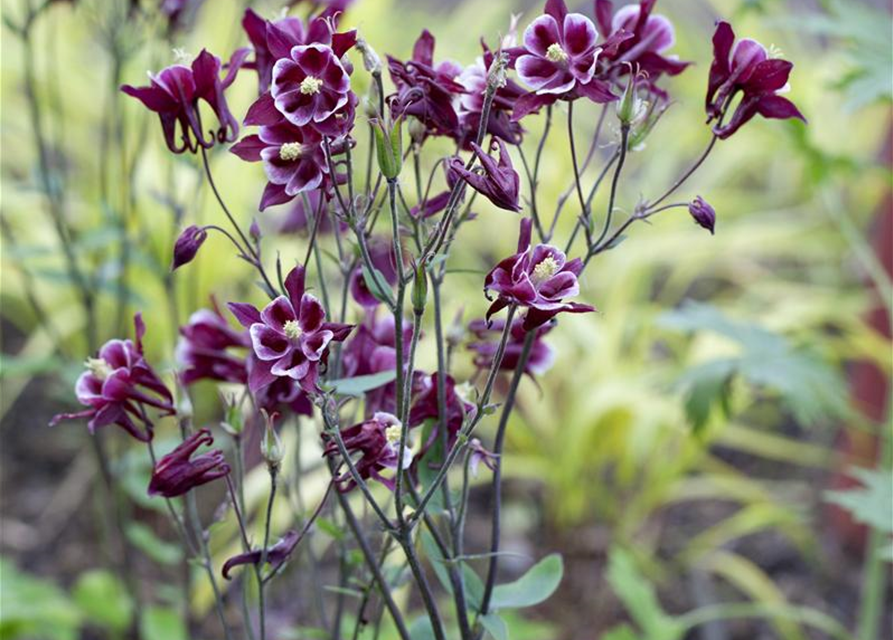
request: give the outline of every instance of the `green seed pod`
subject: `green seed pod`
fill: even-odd
[[[428,291],[427,273],[423,263],[419,262],[415,268],[415,274],[411,293],[411,297],[414,313],[417,315],[422,315],[425,309]]]
[[[374,129],[379,169],[386,179],[393,180],[398,177],[402,168],[402,119],[398,118],[389,128],[382,120],[374,124]]]

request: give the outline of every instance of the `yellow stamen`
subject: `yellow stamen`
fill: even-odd
[[[300,82],[300,92],[305,95],[313,95],[319,92],[323,84],[322,80],[313,76],[307,76]]]
[[[558,43],[553,43],[546,49],[546,58],[553,62],[566,62],[569,57],[568,55]]]
[[[297,340],[301,336],[302,332],[298,322],[295,320],[288,320],[283,326],[283,331],[287,337],[291,340]]]
[[[400,424],[392,424],[386,428],[385,435],[387,442],[391,444],[395,444],[399,443],[402,437],[402,428]]]
[[[533,280],[538,283],[545,281],[555,275],[559,269],[559,263],[551,256],[547,256],[533,268]]]
[[[101,358],[88,358],[85,362],[85,366],[90,372],[94,376],[101,381],[105,381],[110,376],[113,371],[112,367],[110,366],[108,362]]]
[[[299,160],[303,152],[303,144],[296,142],[284,143],[280,148],[279,155],[282,160],[288,162]]]

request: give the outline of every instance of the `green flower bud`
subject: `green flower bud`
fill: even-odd
[[[389,125],[381,120],[375,123],[373,128],[376,142],[377,157],[380,170],[387,180],[395,180],[399,175],[402,168],[402,118],[398,118],[395,122]]]
[[[428,290],[427,273],[423,263],[419,262],[415,268],[415,274],[411,293],[411,297],[414,313],[419,316],[423,314],[426,304]]]

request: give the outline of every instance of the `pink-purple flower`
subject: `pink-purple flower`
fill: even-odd
[[[505,326],[505,320],[500,318],[488,322],[483,319],[477,319],[468,324],[469,331],[477,338],[468,345],[468,349],[475,353],[474,362],[479,371],[490,371],[498,348],[500,338]],[[555,356],[554,349],[544,342],[543,338],[555,326],[550,321],[535,329],[536,333],[524,370],[529,376],[541,375],[550,369],[553,364]],[[510,329],[509,337],[499,369],[505,371],[514,371],[519,364],[528,332],[524,327],[524,318],[515,318]]]
[[[352,325],[326,322],[326,314],[321,304],[312,294],[305,292],[304,269],[297,265],[287,276],[284,284],[288,295],[279,296],[260,311],[251,305],[240,303],[229,303],[229,308],[242,325],[249,329],[253,351],[258,363],[249,372],[249,387],[253,393],[272,383],[279,377],[287,377],[297,381],[307,393],[316,393],[320,366],[326,362],[330,342],[344,340],[352,329]]]
[[[471,147],[477,153],[477,158],[480,163],[480,169],[468,170],[460,158],[455,157],[450,160],[449,170],[486,198],[497,207],[511,211],[517,212],[521,210],[519,199],[520,178],[514,168],[504,142],[496,137],[493,142],[499,147],[499,157],[498,161],[486,153],[476,143],[471,143]]]
[[[271,92],[276,108],[290,122],[299,127],[312,123],[324,122],[349,102],[350,76],[331,47],[321,44],[297,45],[292,48],[288,57],[279,59],[273,66]]]
[[[522,219],[517,253],[503,260],[490,271],[485,279],[484,290],[487,295],[494,293],[498,296],[485,314],[488,321],[493,314],[510,305],[515,305],[527,309],[523,324],[524,330],[532,330],[542,325],[561,312],[581,313],[595,311],[590,305],[565,301],[579,294],[578,277],[584,266],[582,260],[578,258],[568,261],[564,253],[554,246],[541,244],[531,248],[531,219]]]
[[[208,429],[201,429],[188,437],[170,453],[164,456],[155,464],[148,489],[148,494],[153,497],[158,495],[168,498],[173,498],[184,494],[196,487],[206,484],[229,474],[230,468],[222,451],[215,449],[197,455],[193,455],[200,446],[213,444],[213,437]]]
[[[176,359],[182,370],[180,377],[184,384],[189,385],[201,380],[211,380],[244,384],[247,380],[247,369],[245,359],[228,353],[229,349],[250,347],[250,340],[247,332],[234,330],[216,307],[212,309],[200,309],[191,315],[188,323],[180,328],[180,337],[176,350]]]
[[[789,76],[793,66],[791,62],[771,57],[764,46],[752,39],[742,39],[735,43],[734,31],[728,22],[719,22],[713,38],[714,58],[710,71],[706,101],[708,122],[718,120],[713,132],[721,139],[727,139],[757,114],[766,118],[781,119],[797,118],[805,122],[805,117],[791,101],[779,94],[787,90]],[[729,122],[723,125],[722,120],[739,92],[741,98]]]
[[[410,427],[416,427],[428,420],[434,421],[430,437],[421,450],[418,457],[422,458],[425,452],[440,436],[440,415],[438,397],[438,386],[439,378],[437,372],[427,376],[422,377],[418,386],[414,393],[414,401],[410,411],[409,422]],[[446,375],[444,379],[444,395],[446,411],[447,446],[452,447],[456,440],[466,418],[473,418],[477,409],[473,403],[463,400],[456,391],[456,384],[452,376]]]
[[[88,426],[92,434],[98,428],[113,424],[120,426],[136,439],[147,442],[153,438],[153,425],[147,413],[147,407],[158,409],[165,415],[176,414],[172,394],[144,358],[142,340],[146,330],[141,315],[134,316],[135,341],[115,339],[108,341],[100,350],[96,358],[88,358],[85,364],[87,369],[78,379],[75,388],[78,401],[89,408],[81,412],[61,414],[54,417],[49,426],[53,426],[66,419],[89,419]]]
[[[200,147],[211,148],[215,143],[232,142],[238,137],[238,123],[229,110],[224,93],[234,80],[248,53],[248,49],[239,49],[233,55],[228,65],[227,75],[220,80],[221,60],[203,49],[189,67],[177,63],[164,69],[156,75],[149,73],[150,85],[145,87],[121,86],[123,92],[138,99],[149,109],[158,114],[168,148],[174,153],[197,152]],[[199,101],[207,103],[215,114],[220,124],[207,138],[202,124],[199,109]]]
[[[689,212],[695,222],[701,227],[710,231],[711,235],[714,234],[716,215],[714,208],[699,195],[688,206]]]
[[[355,458],[354,465],[359,476],[364,480],[375,479],[393,491],[395,485],[393,478],[382,475],[383,471],[397,468],[401,435],[402,430],[400,421],[391,413],[377,412],[369,419],[341,431],[341,436],[348,453]],[[334,479],[337,489],[342,492],[350,491],[356,484],[349,470],[345,470]],[[327,457],[340,457],[341,453],[338,444],[330,434],[322,433],[325,444],[323,455]],[[403,468],[408,470],[413,458],[412,452],[407,445],[404,450]]]

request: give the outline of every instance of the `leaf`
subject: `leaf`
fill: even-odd
[[[489,634],[496,640],[508,640],[509,636],[507,625],[503,619],[498,614],[490,613],[480,617],[479,621]]]
[[[413,620],[408,629],[411,640],[437,640],[430,620],[427,616],[422,616]]]
[[[383,303],[388,303],[390,297],[388,292],[382,290],[378,283],[386,283],[387,280],[382,272],[373,266],[371,272],[366,264],[363,264],[362,269],[363,278],[367,289],[372,296],[379,301]]]
[[[138,522],[131,522],[126,529],[127,538],[139,549],[156,562],[166,565],[175,565],[183,559],[183,549],[177,544],[167,542],[159,538],[150,527]]]
[[[421,536],[423,548],[434,569],[436,576],[444,589],[448,594],[453,595],[453,590],[448,567],[430,532],[422,531]],[[471,611],[476,612],[480,609],[484,588],[484,584],[473,568],[465,562],[461,562],[462,578],[465,591],[467,608]]]
[[[672,617],[665,613],[658,600],[652,585],[638,570],[632,557],[627,551],[619,547],[613,547],[610,553],[607,577],[614,591],[620,598],[648,640],[676,640],[681,637],[682,632],[681,625]],[[626,638],[623,634],[617,638]],[[626,633],[618,630],[618,634]]]
[[[563,575],[563,562],[560,554],[551,554],[533,566],[519,579],[511,583],[496,586],[493,592],[491,607],[496,610],[503,608],[520,608],[532,606],[541,603],[551,596],[558,587]]]
[[[852,466],[848,474],[862,483],[864,487],[840,491],[831,491],[825,492],[825,500],[847,509],[855,521],[868,525],[884,533],[893,533],[893,472],[885,470],[871,470]]]
[[[178,611],[174,609],[154,606],[149,606],[143,613],[141,631],[141,640],[188,640],[188,633]]]
[[[0,612],[0,638],[38,638],[50,640],[76,640],[83,614],[55,584],[18,571],[12,563],[0,557]]]
[[[115,633],[120,633],[128,628],[133,612],[133,604],[124,585],[116,576],[106,570],[92,570],[82,574],[72,590],[73,599],[83,612],[85,616],[91,623]]]
[[[397,375],[397,370],[390,370],[373,374],[349,378],[345,378],[331,381],[327,384],[334,392],[341,395],[360,396],[369,391],[383,386],[395,380]]]
[[[0,379],[23,377],[31,377],[56,371],[65,363],[56,356],[13,356],[6,354],[0,355]]]
[[[606,633],[601,636],[600,640],[641,640],[640,638],[630,626],[626,624],[621,624],[623,625],[616,626],[610,629]]]

